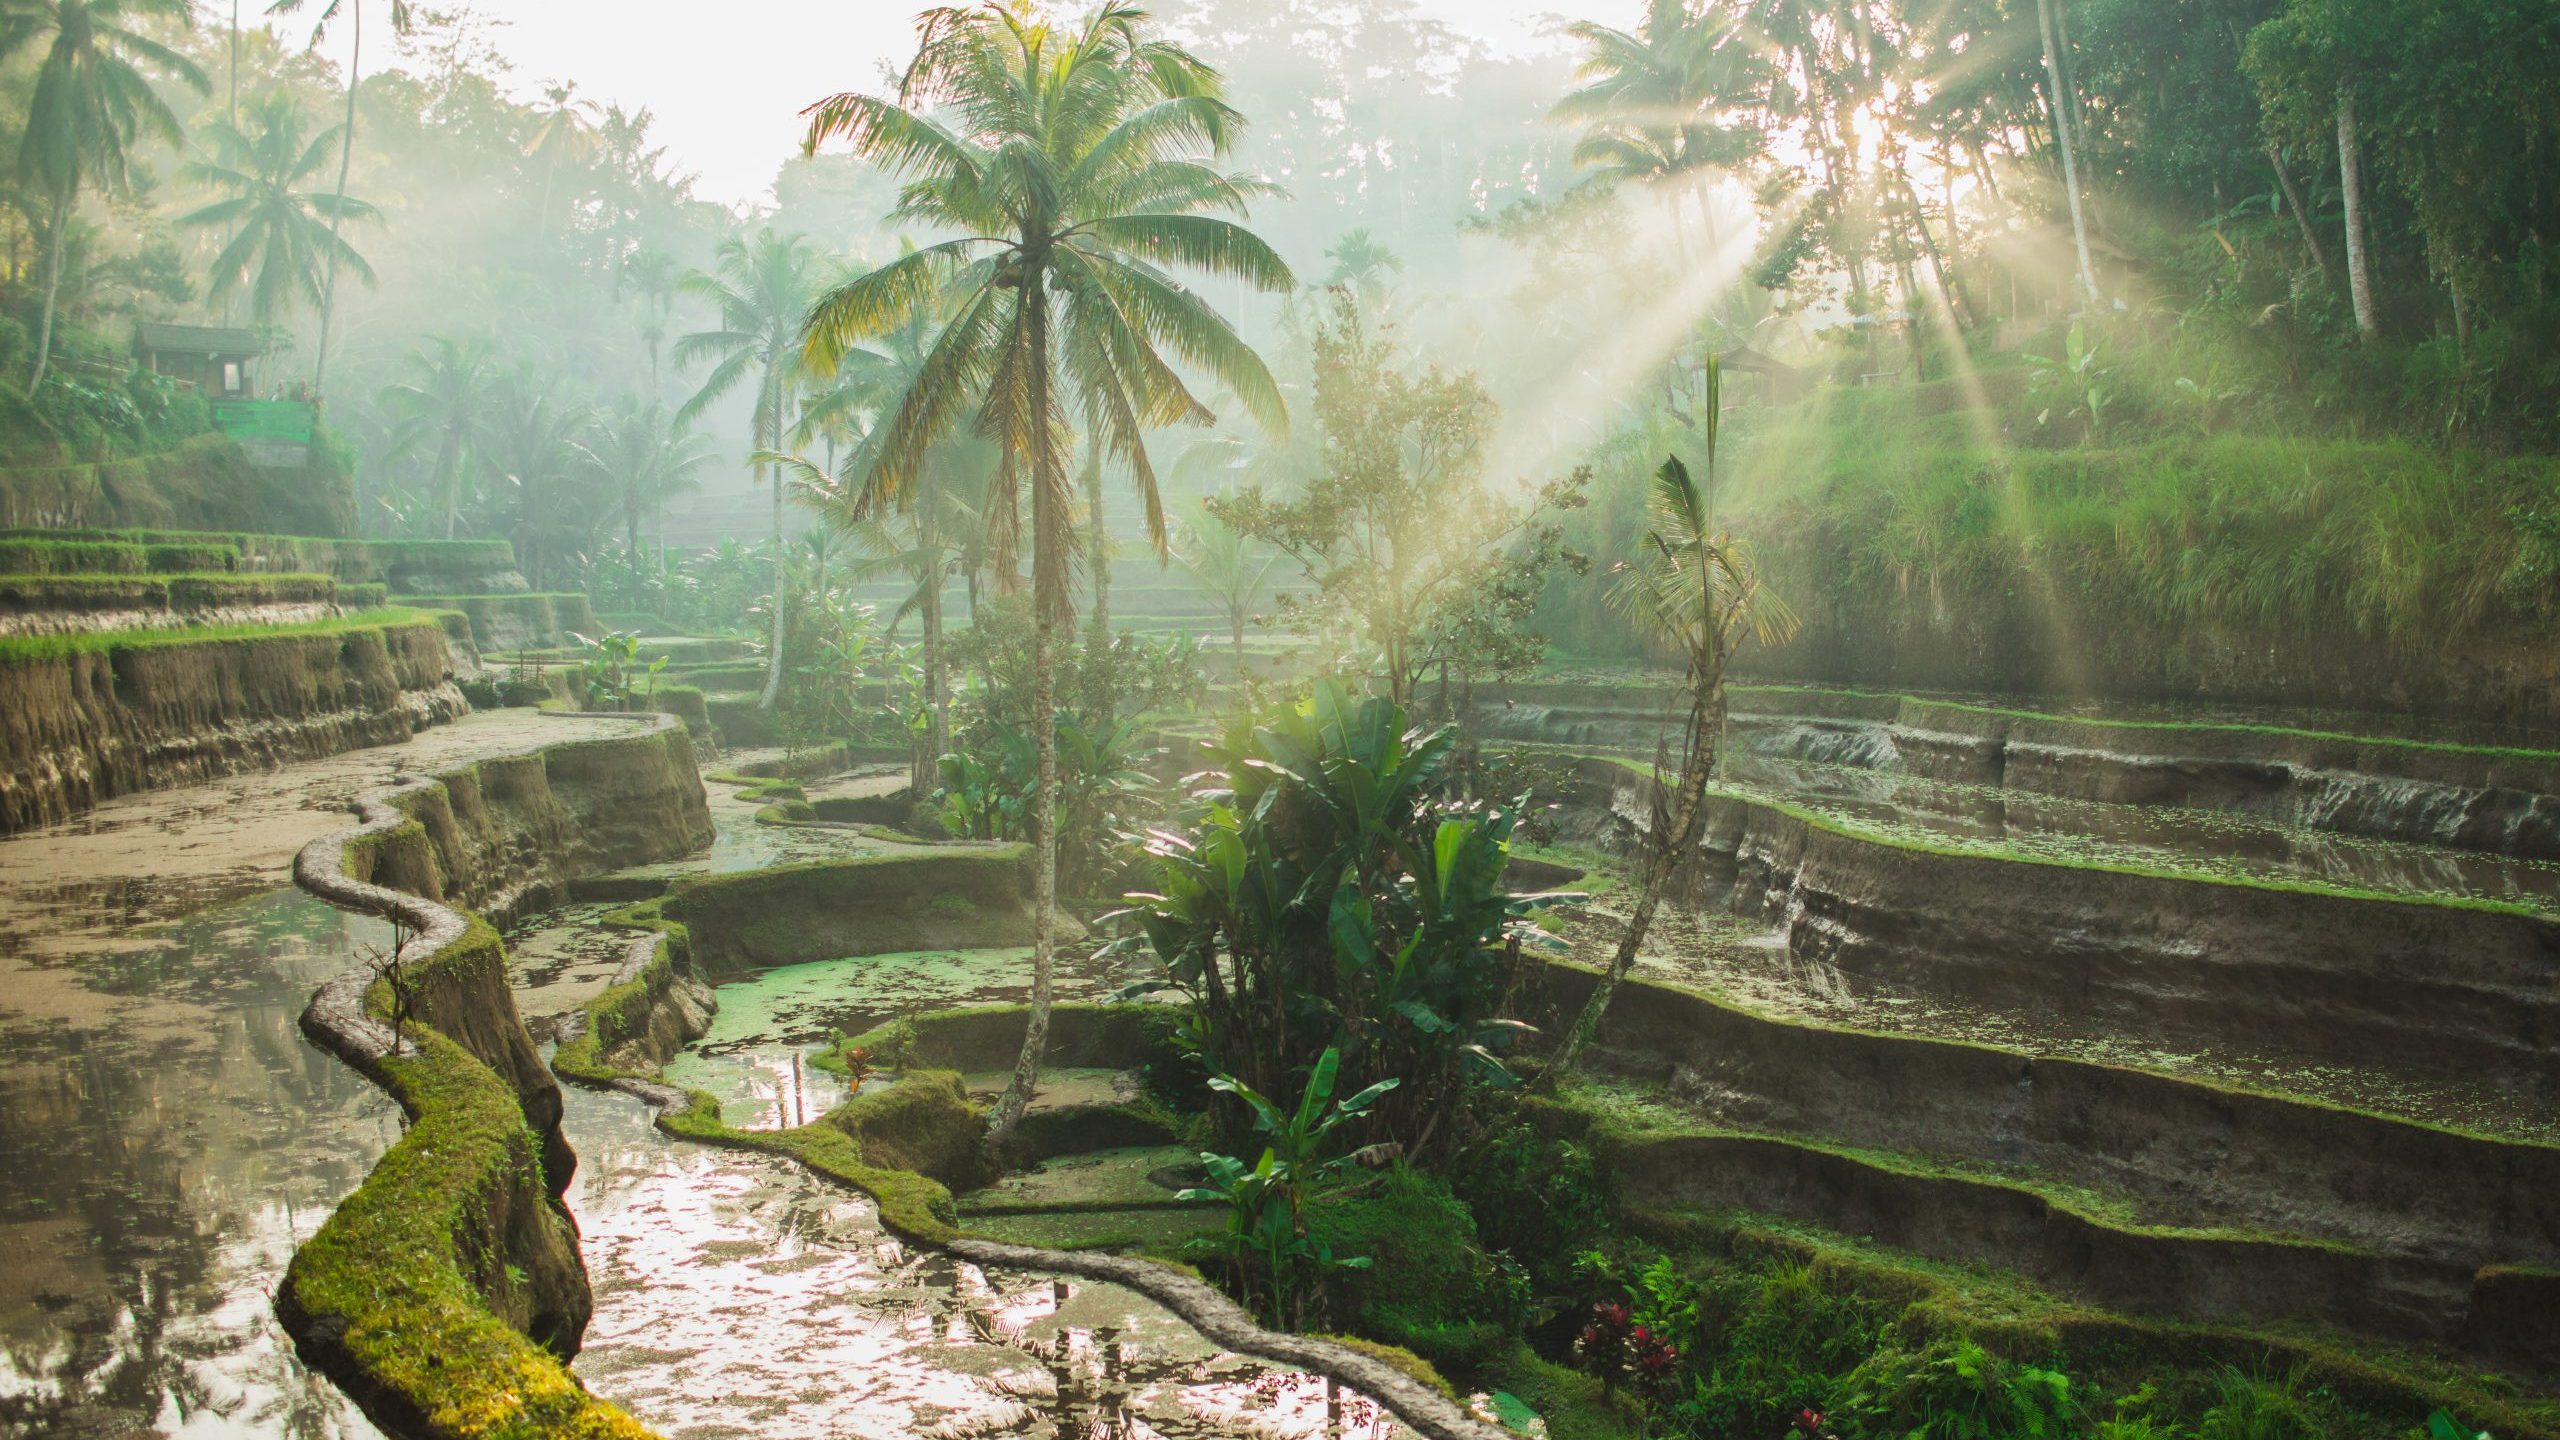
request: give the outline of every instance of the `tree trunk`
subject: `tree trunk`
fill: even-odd
[[[788,587],[788,555],[784,543],[783,479],[779,467],[759,466],[759,481],[764,470],[772,469],[772,542],[774,550],[774,586],[772,598],[772,627],[767,679],[758,703],[760,710],[770,711],[777,707],[783,672]],[[760,451],[772,450],[778,439],[780,404],[778,377],[769,366],[766,374],[767,401],[758,428],[757,444]]]
[[[2283,159],[2280,147],[2270,140],[2264,148],[2287,206],[2296,221],[2299,234],[2315,264],[2326,275],[2330,268],[2329,260],[2312,224],[2307,209]]]
[[[76,176],[56,195],[48,240],[47,276],[34,361],[26,394],[31,401],[37,393],[48,369],[50,340],[52,335],[76,182]]]
[[[2353,311],[2360,338],[2370,340],[2378,331],[2371,279],[2363,201],[2362,157],[2353,86],[2344,84],[2339,87],[2336,117],[2346,240],[2346,254]]]
[[[352,145],[356,127],[356,101],[360,70],[363,4],[358,0],[352,6],[352,34],[345,119],[342,133],[341,162],[336,191],[339,202],[331,214],[331,245],[326,264],[318,339],[312,388],[315,400],[325,403],[325,382],[338,267],[339,237],[351,165]]]
[[[2044,63],[2051,91],[2048,100],[2055,127],[2082,289],[2092,305],[2099,302],[2078,175],[2071,98],[2064,85],[2052,0],[2036,0],[2044,49]]]
[[[1725,698],[1719,660],[1718,673],[1692,703],[1686,762],[1678,781],[1668,825],[1651,838],[1639,900],[1610,962],[1551,1065],[1543,1083],[1551,1087],[1570,1075],[1597,1031],[1617,987],[1630,971],[1672,874],[1694,841],[1724,722]]]
[[[1053,596],[1064,589],[1062,517],[1057,514],[1057,459],[1050,412],[1050,384],[1045,286],[1036,272],[1025,280],[1022,296],[1030,351],[1028,374],[1030,412],[1037,437],[1032,458],[1034,661],[1034,691],[1030,709],[1035,741],[1036,772],[1031,821],[1035,833],[1032,995],[1023,1044],[1011,1079],[989,1116],[989,1143],[1002,1144],[1019,1123],[1035,1091],[1050,1024],[1053,995],[1057,864],[1056,797],[1058,782],[1055,681],[1057,606]]]
[[[937,550],[934,573],[928,577],[919,612],[922,639],[924,682],[929,720],[919,756],[911,769],[910,791],[914,801],[921,803],[931,790],[940,756],[948,751],[947,706],[944,691],[941,654],[941,587],[940,558]]]

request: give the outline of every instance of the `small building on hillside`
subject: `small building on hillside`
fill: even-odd
[[[136,357],[145,369],[189,387],[213,400],[244,400],[256,397],[256,366],[268,348],[258,330],[146,322],[136,325]]]
[[[1748,345],[1738,345],[1718,352],[1718,365],[1724,376],[1723,404],[1726,409],[1749,403],[1777,404],[1794,398],[1803,390],[1799,369]]]

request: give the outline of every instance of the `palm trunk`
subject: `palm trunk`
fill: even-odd
[[[2364,211],[2361,148],[2354,92],[2350,85],[2339,86],[2336,119],[2346,241],[2346,253],[2353,310],[2360,338],[2369,340],[2379,331],[2371,280]]]
[[[1651,839],[1640,896],[1614,955],[1541,1083],[1551,1086],[1569,1077],[1600,1025],[1616,989],[1631,970],[1671,876],[1693,844],[1724,721],[1725,699],[1719,660],[1715,662],[1717,673],[1693,701],[1686,759],[1667,823]]]
[[[764,470],[772,469],[772,542],[774,553],[774,584],[771,607],[772,626],[767,678],[758,703],[759,709],[769,711],[777,707],[783,672],[788,587],[788,555],[784,543],[782,475],[778,467],[759,466],[759,484]],[[770,368],[766,380],[768,398],[759,425],[758,445],[760,450],[772,450],[778,429],[779,387]]]
[[[1050,433],[1049,363],[1044,286],[1036,275],[1026,279],[1022,297],[1031,352],[1029,374],[1031,422],[1037,432],[1031,477],[1033,484],[1034,691],[1030,708],[1037,761],[1031,820],[1035,844],[1032,996],[1023,1044],[1010,1082],[990,1114],[989,1143],[1002,1143],[1019,1123],[1035,1091],[1050,1024],[1052,1006],[1057,864],[1056,801],[1058,782],[1055,681],[1057,609],[1051,592],[1063,589],[1061,517],[1056,514],[1055,451]]]
[[[910,792],[914,801],[921,803],[929,793],[940,756],[947,751],[947,711],[944,693],[941,653],[941,581],[938,551],[934,573],[928,577],[919,610],[928,724],[911,769]]]
[[[2052,0],[2036,0],[2044,49],[2044,64],[2051,90],[2049,101],[2055,127],[2082,288],[2092,305],[2099,301],[2078,175],[2071,97],[2064,83]]]
[[[63,185],[55,199],[48,243],[47,275],[35,358],[26,394],[31,401],[37,393],[48,369],[50,341],[53,329],[76,182],[76,177]]]
[[[351,166],[352,144],[356,127],[356,100],[360,69],[363,6],[360,0],[352,6],[352,35],[345,120],[342,131],[341,162],[336,191],[339,204],[333,208],[330,231],[331,245],[326,265],[313,385],[314,398],[325,404],[325,382],[339,258],[339,236]]]

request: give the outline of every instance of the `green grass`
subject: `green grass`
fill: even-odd
[[[347,635],[361,632],[430,626],[441,629],[441,619],[433,612],[396,607],[384,607],[338,618],[293,624],[192,626],[152,631],[16,637],[0,637],[0,664],[28,664],[62,660],[81,655],[177,646]]]
[[[337,583],[325,574],[248,573],[218,572],[154,574],[74,574],[66,573],[0,574],[0,598],[17,601],[24,609],[202,608],[215,605],[334,601],[338,595]]]

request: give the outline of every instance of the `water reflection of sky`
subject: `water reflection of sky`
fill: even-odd
[[[292,892],[274,893],[145,933],[110,957],[69,961],[56,976],[148,1008],[147,1024],[76,1030],[58,1021],[20,1020],[0,1034],[0,1297],[0,1436],[370,1437],[376,1433],[341,1393],[303,1368],[273,1316],[271,1293],[295,1246],[310,1235],[398,1134],[397,1109],[387,1097],[302,1039],[295,1020],[314,985],[387,931]]]
[[[635,1100],[573,1090],[566,1124],[585,1161],[570,1198],[582,1227],[597,1307],[576,1369],[591,1387],[670,1435],[788,1440],[953,1440],[970,1435],[1318,1437],[1328,1432],[1325,1382],[1223,1352],[1155,1303],[1120,1287],[976,1267],[936,1252],[910,1250],[881,1229],[867,1199],[820,1184],[789,1162],[693,1146],[658,1134]],[[1343,1440],[1385,1440],[1401,1427],[1358,1396],[1344,1391],[1338,1403]]]

